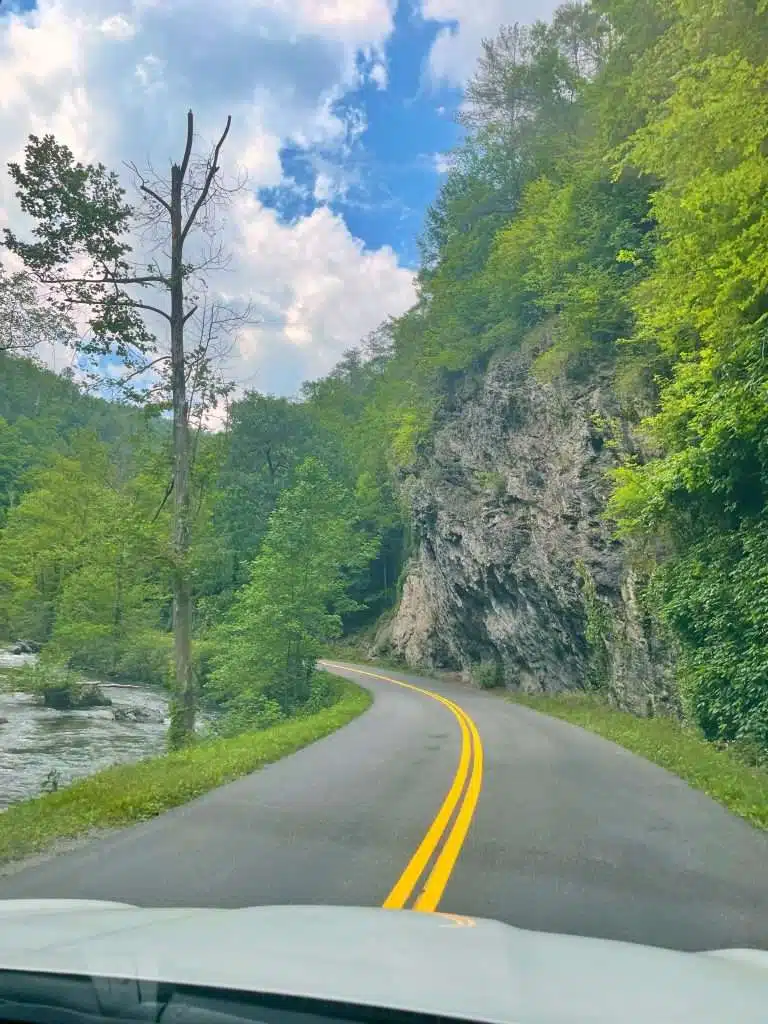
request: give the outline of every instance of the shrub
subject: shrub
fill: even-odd
[[[173,646],[173,638],[171,634],[157,630],[145,630],[132,636],[116,665],[115,677],[132,681],[161,686],[167,685],[171,669]]]
[[[483,660],[471,668],[471,677],[474,684],[482,689],[491,689],[500,687],[504,685],[503,671],[501,662],[496,660]]]

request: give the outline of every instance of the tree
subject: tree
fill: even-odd
[[[0,547],[0,620],[5,636],[24,636],[50,646],[49,657],[72,667],[114,676],[131,644],[138,642],[140,632],[159,627],[169,588],[171,568],[161,537],[169,524],[155,513],[162,497],[162,480],[155,474],[141,471],[121,481],[107,449],[92,433],[83,431],[73,437],[69,452],[53,458],[50,465],[33,473],[29,488],[8,513]]]
[[[75,328],[71,319],[46,303],[39,294],[33,276],[24,270],[11,273],[0,263],[0,354],[31,355],[43,344],[57,344],[71,345],[76,338]]]
[[[219,525],[225,529],[241,562],[249,563],[256,553],[280,494],[293,485],[296,469],[310,454],[320,458],[336,478],[341,476],[341,446],[314,421],[307,404],[279,397],[251,393],[232,405],[227,456],[220,475],[221,498],[216,509]]]
[[[217,642],[210,691],[243,717],[260,708],[263,698],[276,701],[282,713],[291,713],[309,699],[311,679],[324,642],[340,633],[341,614],[355,605],[346,595],[349,574],[375,556],[378,544],[358,528],[354,497],[341,485],[333,481],[325,467],[315,458],[308,458],[297,471],[296,485],[284,493],[271,517],[266,537],[251,567],[250,580],[238,594],[232,609],[215,634]]]
[[[87,310],[90,333],[76,344],[89,357],[117,356],[125,371],[116,383],[111,376],[92,371],[92,379],[117,385],[134,400],[170,402],[173,412],[173,512],[172,545],[174,570],[175,698],[172,707],[170,738],[173,746],[188,742],[194,733],[197,696],[191,656],[192,592],[189,567],[190,533],[191,411],[196,407],[200,418],[226,389],[213,372],[211,347],[245,317],[206,299],[205,271],[223,265],[221,245],[216,246],[216,206],[228,193],[219,180],[221,151],[230,129],[231,116],[207,159],[193,160],[194,118],[189,110],[183,159],[171,166],[169,182],[159,179],[150,168],[145,174],[130,164],[143,205],[138,211],[128,205],[117,175],[100,164],[83,165],[51,135],[28,138],[23,169],[18,163],[8,164],[23,210],[35,219],[34,241],[25,242],[5,228],[5,242],[41,284],[54,291],[59,311],[69,314],[79,305]],[[168,325],[169,350],[160,354],[157,341],[146,325],[146,314],[160,317]],[[148,263],[142,264],[132,256],[131,231],[154,241]],[[195,262],[188,262],[185,252],[194,229],[207,241]],[[138,296],[150,288],[161,294],[160,304]],[[185,335],[195,327],[195,346],[185,349]],[[165,265],[156,256],[168,246]]]

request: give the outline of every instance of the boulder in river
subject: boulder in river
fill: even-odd
[[[161,723],[165,720],[162,713],[138,707],[113,707],[113,716],[115,721],[124,722],[147,723]]]
[[[42,690],[44,705],[59,710],[82,710],[99,707],[111,707],[112,701],[104,695],[98,686],[90,684],[85,685],[77,684],[76,685],[47,687]]]
[[[17,640],[10,648],[10,653],[14,655],[33,654],[39,653],[41,648],[39,643],[32,641]]]

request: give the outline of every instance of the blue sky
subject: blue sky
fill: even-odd
[[[85,161],[98,160],[120,171],[131,194],[124,161],[150,162],[162,174],[181,152],[187,108],[195,110],[199,153],[204,154],[231,113],[233,127],[222,156],[228,180],[247,177],[247,186],[233,199],[222,221],[222,241],[233,259],[227,272],[208,282],[213,294],[253,304],[259,322],[239,334],[223,358],[225,371],[241,387],[294,395],[303,380],[326,373],[343,353],[390,316],[398,316],[413,303],[417,245],[425,210],[440,186],[439,157],[461,140],[454,115],[484,38],[495,35],[501,25],[550,15],[552,0],[216,0],[59,0],[5,0],[0,17],[0,167],[21,157],[28,134],[51,132]],[[27,229],[6,174],[0,173],[0,226]],[[61,366],[62,354],[53,350],[49,362]]]
[[[387,88],[382,90],[370,79],[359,89],[347,95],[338,106],[362,110],[366,127],[345,155],[343,167],[337,167],[347,194],[329,200],[329,205],[343,217],[351,232],[373,249],[388,244],[396,251],[403,265],[416,268],[418,261],[417,239],[427,205],[433,200],[444,175],[436,168],[436,156],[457,146],[463,134],[454,117],[462,96],[461,88],[448,84],[430,85],[424,81],[424,66],[439,31],[440,23],[424,21],[411,3],[401,2],[395,12],[394,30],[386,44]],[[286,220],[309,213],[317,203],[312,194],[317,176],[317,159],[296,147],[287,147],[280,153],[285,172],[307,190],[303,195],[290,187],[262,191],[264,203],[275,206]]]

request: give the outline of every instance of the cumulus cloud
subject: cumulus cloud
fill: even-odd
[[[149,159],[162,172],[183,146],[186,109],[194,108],[201,150],[217,137],[229,112],[234,120],[224,155],[224,170],[248,172],[248,190],[227,214],[227,241],[235,256],[225,288],[240,299],[253,299],[265,322],[245,338],[229,369],[237,380],[252,387],[294,392],[302,376],[326,372],[341,353],[388,315],[400,313],[414,298],[412,279],[389,249],[368,252],[329,209],[318,209],[310,216],[286,224],[256,199],[259,188],[292,184],[282,173],[280,149],[287,144],[320,154],[329,169],[365,128],[358,111],[341,103],[366,74],[385,85],[385,45],[393,27],[394,0],[218,0],[213,17],[208,0],[40,0],[34,10],[0,15],[0,163],[20,159],[28,134],[52,132],[83,160],[99,160],[118,170],[126,159],[141,165]],[[24,225],[8,176],[0,173],[0,220],[19,230]],[[343,178],[326,170],[326,179],[315,190],[328,198],[343,187]]]
[[[117,14],[104,19],[101,24],[100,29],[103,34],[109,37],[119,40],[125,40],[133,38],[136,30],[134,25],[129,22],[121,14]]]
[[[421,0],[420,11],[423,18],[442,23],[429,55],[429,74],[434,84],[444,83],[461,86],[471,76],[484,38],[493,38],[501,25],[517,23],[530,23],[538,19],[548,19],[559,4],[558,0],[461,0]]]
[[[342,219],[327,207],[320,207],[288,229],[280,223],[276,213],[252,197],[244,197],[238,202],[236,219],[239,224],[237,275],[228,286],[234,294],[251,294],[262,322],[242,334],[238,356],[265,390],[290,391],[292,382],[321,374],[341,352],[355,344],[385,318],[410,306],[414,297],[411,273],[399,267],[395,253],[388,246],[375,251],[365,250],[361,242],[351,236]],[[283,338],[289,342],[280,361],[273,357]],[[252,279],[260,282],[259,292],[248,291],[247,284]]]

